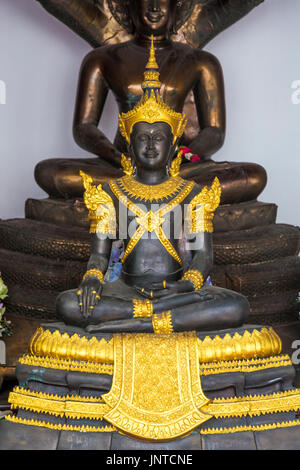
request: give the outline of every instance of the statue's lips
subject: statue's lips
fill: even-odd
[[[147,12],[146,16],[149,21],[153,23],[157,23],[158,22],[162,19],[163,15],[161,13],[157,13]]]
[[[158,154],[159,153],[155,152],[149,151],[150,152],[145,152],[144,155],[146,159],[153,159],[157,158]]]

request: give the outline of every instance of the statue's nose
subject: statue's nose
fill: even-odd
[[[159,12],[160,10],[160,0],[150,0],[150,10],[154,12]]]
[[[151,135],[147,142],[147,150],[152,150],[154,147],[154,139],[152,137]]]

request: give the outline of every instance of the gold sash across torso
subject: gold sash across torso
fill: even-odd
[[[112,387],[109,393],[101,397],[112,409],[104,416],[106,420],[125,433],[142,439],[161,440],[168,440],[187,434],[212,416],[202,412],[201,408],[209,402],[203,393],[200,382],[199,357],[196,334],[192,332],[169,335],[130,334],[119,334],[114,336],[114,375]]]

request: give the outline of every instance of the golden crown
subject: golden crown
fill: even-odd
[[[130,135],[134,125],[138,122],[146,122],[151,124],[155,122],[166,122],[171,128],[173,136],[173,144],[183,134],[187,121],[185,115],[174,111],[174,110],[165,104],[160,95],[161,84],[159,78],[158,66],[156,60],[153,40],[153,36],[152,36],[149,60],[146,66],[146,70],[144,74],[144,81],[142,84],[142,88],[144,93],[142,98],[138,104],[133,109],[126,113],[119,114],[119,127],[122,135],[130,144]]]

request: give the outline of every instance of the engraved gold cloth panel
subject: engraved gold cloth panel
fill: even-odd
[[[212,417],[200,409],[209,402],[203,393],[200,382],[199,357],[196,334],[192,332],[167,335],[137,334],[114,335],[114,357],[115,365],[113,383],[110,392],[102,397],[105,403],[112,408],[103,418],[125,433],[142,439],[159,440],[170,440],[185,435]]]

